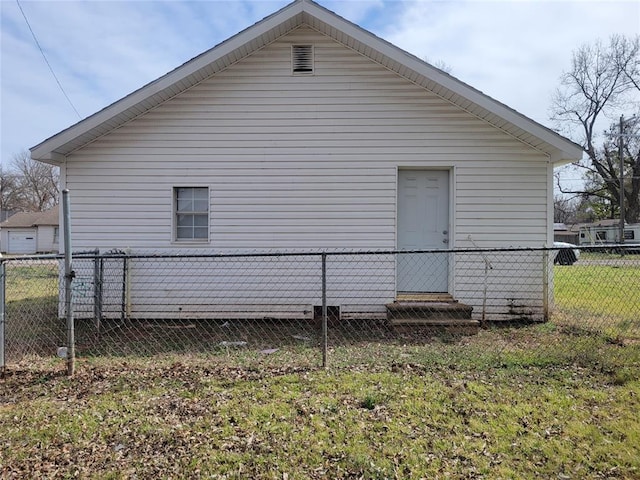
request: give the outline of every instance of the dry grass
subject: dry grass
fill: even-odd
[[[637,368],[640,363],[596,362],[588,357],[569,365],[541,364],[536,358],[514,352],[489,364],[486,358],[461,364],[434,361],[433,348],[414,346],[400,353],[381,345],[356,348],[373,356],[388,355],[389,362],[355,364],[324,370],[313,366],[295,367],[295,352],[279,352],[257,361],[239,352],[234,357],[189,356],[118,360],[84,359],[75,378],[64,377],[60,363],[19,364],[2,382],[0,398],[0,428],[3,433],[0,463],[3,478],[382,478],[637,478],[640,473],[640,380]],[[630,348],[608,344],[610,349]]]

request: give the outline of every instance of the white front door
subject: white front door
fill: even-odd
[[[398,250],[429,250],[449,248],[449,171],[413,170],[399,170],[398,175],[398,233]],[[399,254],[397,261],[397,292],[447,292],[449,264],[447,253],[429,253],[425,254]]]

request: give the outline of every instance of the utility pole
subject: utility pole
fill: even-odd
[[[619,229],[619,242],[622,246],[625,240],[624,235],[625,218],[624,199],[624,141],[623,137],[624,121],[624,116],[621,114],[619,125],[618,145],[619,155],[619,180],[620,184],[619,191],[619,210],[620,214]]]
[[[617,138],[618,142],[619,170],[619,210],[620,214],[619,225],[619,244],[625,244],[624,231],[625,220],[624,175],[624,138],[638,138],[640,135],[636,134],[625,134],[624,131],[625,123],[635,120],[635,115],[626,122],[621,114],[619,122],[619,130],[617,134],[609,133],[608,136]]]

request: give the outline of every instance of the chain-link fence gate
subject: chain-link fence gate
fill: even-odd
[[[321,364],[333,361],[356,362],[383,344],[400,350],[418,344],[448,345],[472,356],[476,352],[503,354],[526,347],[543,356],[561,349],[569,359],[577,347],[566,339],[579,340],[578,349],[597,351],[598,341],[635,346],[640,339],[640,257],[630,246],[612,251],[597,249],[491,249],[426,251],[280,252],[219,254],[136,254],[117,251],[84,253],[74,257],[72,291],[77,356],[147,356],[168,353],[229,356],[231,352],[257,355],[290,355],[297,362]],[[68,346],[65,317],[64,256],[36,256],[1,259],[0,330],[3,366],[34,357],[55,356],[59,348]]]

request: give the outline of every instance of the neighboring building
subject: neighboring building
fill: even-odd
[[[0,210],[0,223],[1,223],[5,221],[12,215],[17,212],[11,210]]]
[[[61,184],[71,192],[73,249],[128,249],[132,252],[200,252],[430,249],[516,246],[541,247],[553,242],[553,167],[582,158],[581,147],[464,83],[309,0],[299,0],[122,99],[30,149],[33,159],[61,166]],[[446,292],[480,311],[484,269],[482,257],[473,266],[452,255],[440,255],[437,262],[418,268],[390,257],[357,260],[354,269],[344,268],[343,287],[329,292],[328,303],[344,312],[358,308],[378,312],[400,292]],[[127,313],[136,317],[163,316],[210,316],[207,304],[227,297],[235,282],[222,280],[205,288],[202,275],[214,275],[211,271],[188,275],[194,265],[176,263],[170,274],[154,280],[152,270],[128,272],[128,285]],[[515,274],[524,283],[488,301],[495,318],[510,318],[515,304],[539,313],[544,302],[542,261],[521,264],[507,258],[495,260],[493,275],[505,275],[505,286]],[[320,302],[316,283],[307,293],[297,277],[277,269],[291,268],[292,261],[269,265],[269,281],[262,280],[261,288],[235,298],[267,312],[269,302],[291,289],[290,303],[303,315]],[[359,285],[375,283],[375,294],[361,294]],[[161,287],[164,305],[153,305],[157,289]]]
[[[554,223],[554,241],[570,243],[574,244],[578,244],[578,232],[574,231],[570,228],[564,223]]]
[[[2,248],[2,253],[13,254],[29,254],[58,252],[59,227],[58,214],[58,206],[44,212],[24,212],[16,213],[0,224],[0,244]]]
[[[620,243],[620,221],[617,219],[607,219],[588,224],[582,224],[578,225],[579,233],[579,244],[587,246],[592,245],[615,244]],[[640,224],[625,224],[624,229],[624,243],[631,244],[640,244]]]

